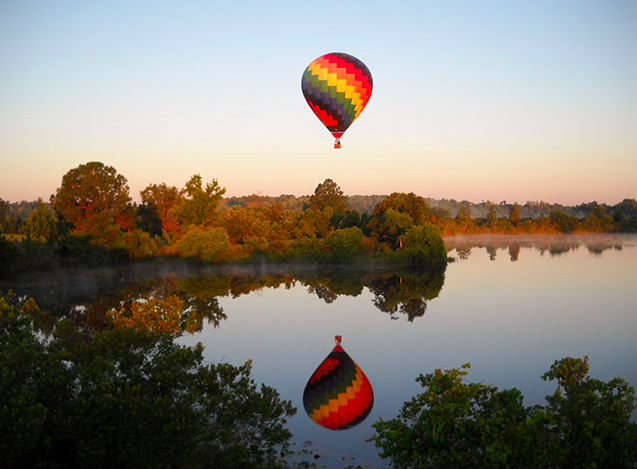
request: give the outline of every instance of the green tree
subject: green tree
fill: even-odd
[[[331,233],[330,233],[327,239],[327,245],[334,259],[340,262],[353,260],[362,250],[363,233],[361,229],[357,227],[351,227],[349,228],[338,229]]]
[[[545,411],[549,420],[548,435],[548,452],[554,460],[554,467],[576,467],[580,468],[611,467],[634,467],[637,462],[637,424],[631,422],[630,418],[635,406],[634,389],[624,380],[618,377],[606,382],[588,377],[589,367],[587,356],[583,359],[567,357],[556,361],[546,373],[542,375],[542,380],[557,380],[557,388],[554,394],[546,397],[548,404]]]
[[[443,239],[439,230],[433,225],[427,223],[423,225],[417,225],[409,229],[402,237],[403,245],[403,253],[408,256],[411,263],[420,264],[446,263],[447,258],[447,254]]]
[[[35,209],[30,214],[25,226],[27,234],[31,240],[42,242],[50,242],[54,240],[57,234],[56,224],[54,219],[46,206],[40,199],[39,202]]]
[[[280,459],[281,452],[286,450],[291,435],[284,425],[295,410],[289,401],[282,400],[276,390],[264,384],[258,388],[251,377],[251,365],[204,364],[202,344],[191,347],[179,345],[172,338],[112,329],[85,335],[65,320],[54,320],[51,336],[40,333],[45,317],[32,300],[20,301],[13,295],[0,295],[0,422],[2,466],[6,468],[31,467],[131,467],[186,467],[193,468],[224,467],[267,468]]]
[[[309,207],[315,211],[322,211],[328,207],[332,209],[333,213],[337,215],[344,214],[347,210],[347,199],[338,185],[330,179],[326,179],[323,183],[318,184],[313,194],[310,198]]]
[[[134,215],[126,179],[112,167],[99,162],[91,162],[79,166],[66,173],[63,177],[61,186],[51,198],[57,216],[64,222],[69,224],[74,234],[90,235],[100,244],[111,247],[117,245],[121,240],[121,233],[134,227]]]
[[[528,458],[529,449],[525,441],[525,426],[528,414],[523,404],[522,394],[516,389],[500,391],[495,387],[477,383],[467,383],[463,381],[470,364],[465,364],[460,369],[440,370],[420,376],[416,379],[426,390],[404,404],[397,418],[386,421],[382,419],[372,425],[376,432],[373,438],[382,458],[390,458],[395,468],[460,468],[533,467]]]
[[[375,231],[381,241],[389,243],[392,248],[396,248],[398,247],[403,234],[414,225],[413,220],[409,214],[397,211],[392,208],[389,208],[383,212],[383,222],[379,225]]]
[[[577,219],[568,215],[558,211],[555,211],[550,214],[549,220],[560,232],[567,233],[575,231],[578,227],[579,223]]]
[[[557,380],[558,385],[554,394],[547,397],[547,406],[522,406],[522,394],[516,388],[500,391],[496,387],[478,383],[465,383],[463,378],[469,365],[465,364],[461,369],[439,370],[416,379],[426,389],[404,404],[398,416],[390,420],[381,419],[372,425],[376,432],[373,438],[382,458],[391,458],[393,466],[400,468],[496,468],[500,467],[593,468],[609,467],[618,468],[629,468],[637,465],[637,424],[630,421],[635,406],[634,389],[619,377],[607,382],[588,377],[588,359],[567,358],[558,361],[541,377],[546,380]]]

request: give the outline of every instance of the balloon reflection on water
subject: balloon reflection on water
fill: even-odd
[[[372,387],[367,377],[361,369],[344,350],[341,345],[341,336],[335,336],[336,344],[331,352],[316,369],[306,384],[303,396],[303,405],[309,417],[325,428],[336,430],[341,430],[353,427],[363,421],[370,414],[374,401],[374,396]]]

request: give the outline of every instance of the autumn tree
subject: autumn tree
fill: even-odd
[[[192,225],[211,224],[217,220],[217,205],[221,201],[226,189],[220,186],[216,178],[203,187],[202,177],[197,173],[186,183],[185,188],[180,191],[181,196],[176,202],[172,210],[173,215],[183,228]]]
[[[178,224],[171,209],[180,197],[179,191],[176,187],[163,184],[151,184],[141,191],[142,205],[153,210],[161,222],[161,228],[166,237],[171,233],[175,233],[178,229]]]
[[[489,226],[489,227],[493,228],[494,227],[496,223],[498,218],[497,213],[497,209],[495,205],[491,203],[489,203],[488,207],[487,222]]]
[[[34,211],[30,214],[26,224],[26,232],[30,239],[40,242],[49,242],[54,240],[57,233],[55,221],[49,210],[40,199],[39,202]]]
[[[9,204],[1,198],[0,199],[0,233],[3,231],[4,223],[7,216],[9,212]]]
[[[422,224],[429,221],[430,209],[429,205],[423,197],[418,196],[413,193],[393,193],[384,199],[378,204],[374,208],[372,212],[372,216],[382,219],[382,215],[390,208],[396,211],[410,216],[414,224]]]
[[[201,227],[192,225],[179,241],[177,245],[178,252],[181,256],[188,257],[195,257],[201,260],[209,262],[219,262],[228,260],[229,254],[229,239],[227,231],[223,228],[217,227]]]
[[[90,162],[72,169],[63,176],[62,184],[51,198],[56,214],[61,220],[70,225],[73,234],[90,235],[100,244],[107,246],[116,246],[121,239],[121,232],[133,229],[133,220],[134,214],[126,178],[118,173],[113,167],[107,166],[100,162]]]
[[[512,205],[510,212],[509,219],[511,223],[515,225],[519,222],[521,218],[520,213],[520,207],[518,203],[517,202]]]
[[[343,195],[342,191],[336,183],[330,179],[326,179],[324,182],[319,184],[310,198],[309,205],[310,208],[316,211],[322,211],[328,207],[332,209],[334,214],[344,214],[347,210],[347,197]]]

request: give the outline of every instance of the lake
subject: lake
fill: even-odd
[[[141,263],[125,268],[49,274],[33,279],[3,283],[0,287],[33,296],[44,307],[58,314],[81,316],[89,324],[106,309],[132,299],[167,293],[179,294],[200,311],[205,311],[207,320],[201,332],[178,339],[185,344],[204,343],[207,361],[240,364],[252,359],[254,379],[274,387],[299,410],[289,422],[298,457],[326,467],[387,466],[368,439],[372,434],[371,424],[379,418],[394,418],[403,403],[422,389],[414,380],[418,374],[471,362],[468,379],[507,388],[519,387],[528,405],[544,402],[544,396],[553,392],[555,385],[539,379],[557,358],[590,356],[591,377],[607,380],[619,375],[637,387],[637,309],[634,296],[637,288],[637,235],[503,236],[450,237],[444,239],[453,260],[445,270],[317,269],[308,266],[208,267],[193,268],[184,263]],[[303,409],[303,391],[309,377],[334,346],[334,335],[343,335],[342,346],[365,373],[374,389],[374,406],[366,420],[355,427],[340,431],[325,429],[310,419]]]

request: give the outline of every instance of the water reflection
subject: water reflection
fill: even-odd
[[[634,235],[584,234],[582,235],[472,235],[445,237],[445,243],[448,252],[455,252],[458,260],[467,260],[471,254],[473,248],[485,249],[489,255],[489,259],[493,261],[497,258],[497,250],[507,250],[511,261],[514,262],[518,260],[520,248],[531,248],[537,250],[543,255],[548,252],[551,257],[558,256],[585,247],[592,255],[601,255],[604,251],[621,250],[624,246],[637,245],[637,239]]]
[[[366,419],[372,409],[374,402],[373,388],[365,374],[343,349],[341,345],[341,335],[335,337],[336,344],[331,352],[316,369],[309,379],[305,387],[303,395],[303,404],[306,412],[311,419],[325,428],[336,430],[342,430],[354,427]]]
[[[188,314],[196,316],[201,324],[207,323],[217,327],[227,317],[218,300],[223,297],[234,298],[267,288],[281,288],[290,289],[298,285],[305,286],[308,292],[330,304],[340,296],[359,296],[365,288],[373,293],[373,306],[397,320],[402,314],[409,322],[425,314],[428,301],[440,295],[444,281],[445,267],[428,269],[381,271],[377,272],[346,270],[303,270],[291,273],[276,272],[266,273],[245,269],[236,273],[222,273],[205,270],[181,272],[177,269],[159,276],[144,277],[130,276],[125,272],[107,277],[111,280],[99,283],[99,278],[104,278],[102,271],[81,273],[83,287],[74,292],[69,286],[79,279],[58,277],[20,285],[14,288],[18,294],[25,294],[34,297],[40,306],[56,316],[67,316],[82,329],[99,330],[109,326],[113,310],[130,309],[132,302],[144,302],[152,298],[165,301],[176,296],[183,305],[182,317]]]

